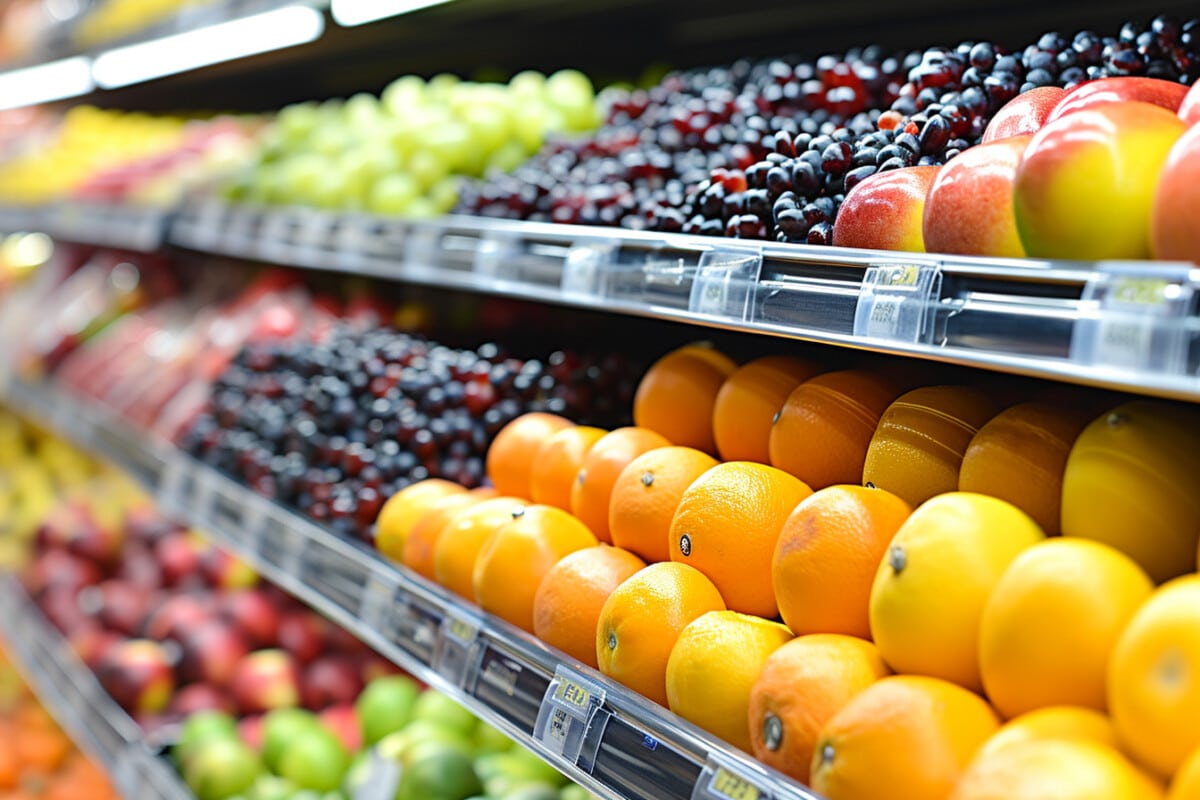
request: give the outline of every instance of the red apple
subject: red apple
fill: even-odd
[[[175,688],[175,684],[171,661],[165,649],[158,643],[141,639],[133,639],[115,645],[107,650],[100,660],[96,673],[102,685],[117,702],[130,713],[141,714],[155,714],[165,709]]]
[[[168,713],[174,717],[182,719],[200,711],[216,710],[231,714],[236,713],[236,707],[226,691],[210,684],[196,683],[184,687],[175,693],[168,707]]]
[[[132,584],[148,590],[160,589],[163,584],[162,573],[159,563],[152,550],[140,543],[130,543],[125,549],[115,576]]]
[[[69,537],[66,543],[67,550],[78,557],[96,564],[103,569],[109,569],[116,566],[120,558],[125,536],[123,529],[103,524],[90,513],[84,513],[75,528],[71,530]]]
[[[357,753],[362,747],[362,729],[353,704],[349,703],[342,703],[328,707],[318,714],[319,721],[338,738],[349,753]]]
[[[264,730],[263,725],[265,715],[259,714],[245,716],[237,722],[237,730],[239,738],[255,751],[261,752],[263,745]]]
[[[326,645],[328,649],[345,654],[357,654],[367,649],[365,644],[346,629],[336,624],[326,620]]]
[[[180,678],[186,682],[206,682],[219,687],[227,686],[238,664],[251,650],[245,638],[233,625],[224,621],[214,619],[199,627],[185,630],[178,639],[181,649],[179,672]]]
[[[231,590],[251,588],[258,584],[259,578],[252,568],[227,551],[217,548],[212,548],[202,555],[201,569],[209,585],[214,588]]]
[[[1164,164],[1154,198],[1151,216],[1151,245],[1154,256],[1159,259],[1188,261],[1200,263],[1200,125],[1192,125],[1171,149]]]
[[[852,189],[840,207],[834,227],[832,243],[837,246],[917,252],[924,252],[922,225],[925,198],[941,167],[933,166],[897,169],[875,174],[863,180]]]
[[[279,625],[277,638],[280,647],[290,653],[301,663],[307,663],[312,661],[324,652],[329,623],[311,611],[298,609],[283,614]]]
[[[1041,128],[1055,107],[1062,99],[1066,93],[1063,88],[1051,86],[1033,88],[1021,93],[1001,107],[992,118],[983,133],[981,143],[985,143],[1012,136],[1032,134]]]
[[[1178,115],[1183,122],[1189,126],[1193,126],[1200,122],[1200,81],[1197,81],[1191,88],[1185,96],[1177,111]]]
[[[352,659],[343,655],[326,655],[315,660],[303,669],[300,683],[302,704],[310,710],[318,711],[330,705],[341,703],[352,703],[361,691],[363,687],[360,670]]]
[[[294,707],[299,704],[299,669],[294,659],[285,651],[274,649],[257,651],[246,656],[236,666],[230,684],[231,692],[242,713],[264,713],[276,708]]]
[[[1020,237],[1028,255],[1035,257],[1092,260],[1149,258],[1151,208],[1162,167],[1172,146],[1187,128],[1174,112],[1148,102],[1109,102],[1078,110],[1047,123],[1031,140],[1021,160],[1014,185],[1014,207]]]
[[[145,638],[157,641],[172,639],[178,640],[187,630],[199,627],[213,618],[213,612],[195,596],[184,594],[169,597],[151,613],[143,627],[142,634]]]
[[[1017,229],[1013,208],[1013,183],[1022,154],[1032,137],[1024,135],[1008,137],[967,149],[944,165],[930,189],[924,207],[923,232],[925,247],[930,252],[1022,258],[1025,254]]]
[[[37,599],[50,589],[69,589],[73,595],[83,588],[99,583],[103,577],[101,572],[95,564],[83,560],[61,549],[56,548],[47,550],[35,557],[23,577],[24,584],[30,595]]]
[[[1046,121],[1051,122],[1073,113],[1107,103],[1137,101],[1156,105],[1175,113],[1179,108],[1189,88],[1175,81],[1143,77],[1112,77],[1086,82],[1069,91],[1055,107]]]
[[[89,617],[80,607],[77,594],[74,590],[67,588],[53,588],[43,593],[38,603],[39,607],[48,620],[59,632],[68,637],[85,625],[93,621]]]
[[[134,507],[127,510],[125,524],[128,539],[151,547],[159,540],[170,533],[180,530],[176,524],[164,518],[153,503]]]
[[[155,552],[162,573],[164,584],[168,586],[177,586],[190,576],[200,574],[202,556],[205,550],[204,545],[196,540],[191,534],[180,531],[164,535],[155,545]]]
[[[82,662],[90,669],[95,670],[109,648],[121,642],[125,641],[125,637],[117,633],[106,629],[94,622],[88,621],[76,628],[68,638],[68,644]]]
[[[92,587],[81,590],[78,596],[78,603],[85,614],[97,618],[105,627],[129,637],[137,636],[153,606],[154,593],[128,582],[114,579],[110,579]]]
[[[270,647],[277,644],[277,635],[282,619],[280,612],[267,593],[259,589],[246,589],[223,594],[217,600],[218,613],[241,630],[255,647]]]

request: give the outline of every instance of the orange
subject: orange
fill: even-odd
[[[631,461],[621,472],[614,483],[609,503],[609,531],[613,544],[630,550],[650,562],[664,561],[670,559],[669,532],[671,521],[685,490],[701,475],[720,462],[703,452],[690,447],[670,446],[649,450]]]
[[[0,791],[8,791],[17,787],[20,776],[21,764],[15,747],[10,742],[4,742],[3,746],[0,746]]]
[[[715,445],[722,460],[733,461],[742,460],[769,463],[769,438],[774,419],[789,395],[796,387],[819,372],[820,368],[812,363],[792,356],[777,355],[758,358],[738,368],[723,383],[715,399],[712,422]]]
[[[485,541],[475,562],[473,576],[474,596],[480,607],[529,632],[533,632],[533,608],[536,591],[546,573],[562,558],[568,554],[598,544],[597,540],[584,524],[567,512],[552,506],[533,504],[513,511],[510,519]]]
[[[669,708],[677,714],[747,752],[751,751],[751,739],[748,721],[751,690],[769,656],[793,637],[783,624],[729,610],[704,613],[682,630],[671,651],[666,670],[666,688]]]
[[[934,497],[915,510],[896,532],[874,580],[869,603],[870,633],[887,663],[894,671],[940,677],[977,692],[982,690],[979,662],[979,626],[985,603],[1007,567],[1022,551],[1044,539],[1041,531],[1025,513],[1005,501],[983,495],[955,492]]]
[[[1071,446],[1088,420],[1075,406],[1055,406],[1029,402],[1007,408],[982,426],[968,445],[959,471],[958,490],[995,496],[1010,502],[1029,514],[1049,536],[1059,533],[1063,473]]]
[[[511,497],[494,497],[469,506],[456,512],[445,525],[434,547],[434,577],[439,584],[458,595],[470,599],[474,598],[474,570],[477,557],[488,537],[512,518],[513,512],[525,506],[524,501]]]
[[[1171,779],[1167,800],[1197,800],[1200,796],[1200,747],[1197,747],[1185,760]]]
[[[639,427],[623,427],[606,434],[593,445],[585,458],[572,487],[570,511],[586,524],[601,541],[610,542],[609,521],[610,498],[614,484],[625,466],[636,457],[655,448],[669,446],[670,442],[658,433]]]
[[[1200,409],[1160,401],[1140,400],[1124,404],[1090,423],[1072,446],[1064,473],[1062,493],[1062,534],[1102,541],[1130,555],[1159,583],[1195,569],[1200,530],[1200,494],[1195,489],[1195,476],[1200,473]]]
[[[649,368],[639,383],[634,398],[633,417],[635,425],[657,432],[673,443],[715,453],[716,447],[713,436],[713,411],[717,395],[724,381],[736,368],[736,363],[714,349],[690,344],[664,355]]]
[[[595,443],[607,432],[602,429],[588,426],[571,426],[557,431],[548,437],[538,450],[532,465],[530,482],[531,486],[530,498],[536,503],[550,505],[569,511],[572,488],[585,457]]]
[[[596,632],[601,611],[606,600],[621,583],[647,565],[637,555],[618,547],[598,545],[579,550],[564,557],[548,571],[537,588],[533,606],[533,631],[537,637],[593,668],[598,668],[596,649]]]
[[[1087,740],[1119,750],[1119,741],[1115,727],[1107,715],[1093,709],[1073,706],[1048,706],[1031,711],[1016,717],[1003,725],[998,732],[987,741],[975,757],[980,758],[993,751],[1018,743],[1049,740]]]
[[[419,574],[431,580],[435,580],[433,556],[437,541],[449,520],[460,510],[479,502],[484,498],[474,490],[466,492],[449,494],[435,501],[421,516],[411,528],[404,544],[402,563]]]
[[[1161,800],[1163,793],[1161,787],[1139,770],[1117,751],[1105,745],[1085,740],[1035,740],[1015,743],[1007,747],[982,754],[974,760],[949,796],[950,800],[1120,800]]]
[[[836,634],[813,634],[795,638],[778,649],[767,659],[750,693],[749,718],[752,752],[761,762],[807,784],[813,752],[820,729],[854,696],[890,672],[873,644],[858,638]]]
[[[542,445],[551,434],[573,425],[567,418],[544,412],[530,412],[513,419],[498,432],[489,447],[486,458],[486,473],[500,494],[531,500],[532,488],[531,479],[534,461]]]
[[[838,633],[864,638],[871,637],[868,611],[871,588],[879,565],[893,536],[912,511],[905,502],[887,491],[852,485],[841,485],[821,489],[801,501],[785,521],[774,551],[771,568],[772,583],[782,619],[795,634]]]
[[[1109,657],[1124,627],[1154,589],[1151,580],[1134,561],[1115,549],[1089,540],[1056,538],[1038,543],[1018,555],[994,587],[983,610],[979,631],[980,672],[987,695],[1002,716],[1012,717],[1037,708],[1055,705],[1073,705],[1105,710],[1105,681]]]
[[[862,482],[893,492],[914,507],[936,495],[957,489],[962,457],[976,432],[997,410],[992,400],[980,390],[963,386],[932,386],[915,389],[900,396],[885,411],[871,440],[863,467]]]
[[[868,446],[881,415],[899,391],[890,381],[880,375],[861,370],[845,370],[819,375],[801,384],[788,396],[771,430],[769,441],[770,463],[796,476],[815,489],[837,484],[860,484]]]
[[[1193,574],[1173,580],[1161,586],[1137,612],[1121,635],[1110,659],[1107,683],[1109,709],[1125,749],[1140,763],[1164,778],[1175,772],[1200,742],[1200,628],[1200,575]]]
[[[773,553],[785,520],[800,501],[812,493],[809,487],[788,473],[770,466],[749,462],[725,462],[707,471],[691,484],[683,494],[669,528],[670,557],[674,561],[694,566],[710,578],[720,591],[729,609],[768,618],[777,617],[778,609],[769,577]]]
[[[45,728],[41,729],[22,730],[16,738],[15,745],[18,759],[24,769],[45,773],[52,773],[56,771],[73,749],[71,740],[59,730]]]
[[[825,725],[818,737],[811,765],[812,790],[828,800],[864,800],[868,798],[890,798],[894,800],[920,800],[947,797],[977,750],[999,727],[993,709],[975,693],[937,678],[905,675],[884,677],[856,695]]]
[[[402,560],[407,536],[420,517],[438,500],[450,494],[466,493],[465,487],[447,480],[432,478],[409,485],[387,499],[376,520],[375,546],[381,554],[397,562]]]
[[[648,565],[619,585],[609,596],[601,610],[597,626],[595,643],[600,671],[657,703],[667,706],[666,671],[671,650],[683,628],[706,612],[726,608],[718,589],[699,571],[689,566],[671,561]]]

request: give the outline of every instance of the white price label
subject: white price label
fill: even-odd
[[[754,297],[761,271],[763,260],[762,254],[735,250],[726,251],[710,250],[701,255],[689,295],[689,311],[696,314],[725,317],[740,321],[750,319]]]
[[[932,336],[933,306],[939,298],[942,278],[940,265],[934,264],[873,265],[866,270],[856,308],[853,329],[854,336],[910,342],[928,342]]]
[[[432,659],[432,666],[443,678],[453,685],[463,688],[472,683],[478,670],[480,657],[478,638],[481,625],[479,620],[463,614],[458,611],[448,611],[441,624]]]
[[[583,754],[584,745],[591,727],[606,700],[606,692],[602,686],[584,677],[578,671],[560,664],[544,695],[533,731],[534,738],[548,750],[573,765],[581,764],[581,756],[586,755],[589,765],[594,759],[594,753]],[[593,737],[594,743],[598,745],[599,737]]]

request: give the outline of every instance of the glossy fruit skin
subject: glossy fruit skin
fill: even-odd
[[[1014,209],[1022,243],[1030,257],[1094,260],[1150,258],[1150,212],[1160,173],[1169,150],[1186,128],[1173,112],[1149,103],[1130,101],[1092,106],[1047,123],[1034,137],[1025,150],[1014,185]]]
[[[1151,217],[1151,247],[1155,259],[1200,262],[1200,126],[1194,122],[1171,149],[1164,164],[1153,202]],[[1194,116],[1200,121],[1200,98]]]
[[[646,428],[634,426],[612,430],[596,442],[589,451],[572,487],[571,512],[588,526],[601,542],[610,542],[609,517],[613,486],[628,463],[643,453],[656,448],[670,446],[671,442],[660,434]]]
[[[1082,110],[1109,103],[1135,101],[1153,104],[1176,113],[1188,91],[1187,85],[1161,79],[1131,76],[1110,78],[1081,85],[1066,94],[1053,109],[1047,120],[1051,122]]]
[[[1008,720],[995,735],[988,740],[976,755],[976,758],[1014,744],[1031,741],[1056,740],[1087,740],[1119,750],[1121,745],[1114,725],[1106,713],[1092,709],[1075,706],[1046,706],[1020,715]]]
[[[670,560],[670,528],[672,520],[685,491],[691,484],[719,462],[707,454],[693,448],[670,446],[647,451],[631,461],[622,470],[613,486],[609,507],[609,529],[614,545],[628,549],[650,562]]]
[[[1013,136],[1032,135],[1044,125],[1054,108],[1067,92],[1058,87],[1037,87],[1021,93],[1007,103],[992,118],[982,135],[981,145]]]
[[[916,166],[875,174],[861,181],[847,195],[840,209],[834,226],[832,243],[837,246],[916,252],[926,252],[922,229],[925,199],[940,169],[934,166]]]
[[[671,352],[654,363],[643,377],[634,396],[633,417],[635,425],[655,431],[674,444],[691,447],[710,453],[716,452],[712,426],[713,409],[717,395],[726,378],[736,370],[736,362],[712,348],[690,345]]]
[[[790,393],[801,383],[821,371],[816,364],[789,356],[765,356],[742,365],[724,381],[717,395],[713,410],[713,427],[715,444],[723,461],[743,460],[769,463],[769,438],[774,419]]]

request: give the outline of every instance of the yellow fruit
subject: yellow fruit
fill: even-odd
[[[807,784],[816,738],[823,726],[857,694],[890,672],[872,643],[855,637],[837,634],[813,634],[795,638],[778,649],[767,659],[750,693],[749,722],[753,753],[761,762]]]
[[[1197,747],[1183,763],[1172,778],[1166,800],[1200,800],[1200,747]]]
[[[987,696],[1002,715],[1010,718],[1037,708],[1056,705],[1076,705],[1103,711],[1106,707],[1105,680],[1110,654],[1126,624],[1155,588],[1147,575],[1133,560],[1113,548],[1089,540],[1054,538],[1039,543],[1019,554],[999,580],[988,599],[980,621],[980,671]]]
[[[666,667],[666,688],[669,709],[746,752],[752,750],[748,720],[751,690],[769,656],[793,637],[785,625],[753,616],[726,610],[707,612],[683,628],[673,647]]]
[[[884,677],[855,696],[825,725],[818,738],[811,765],[812,789],[827,800],[924,800],[948,796],[977,750],[998,729],[998,721],[992,709],[980,696],[938,678],[905,675]]]
[[[1196,491],[1196,477],[1200,472],[1200,409],[1158,401],[1138,400],[1123,405],[1091,422],[1072,446],[1063,477],[1062,535],[1093,539],[1113,546],[1135,559],[1158,583],[1192,570],[1196,566],[1200,527],[1200,492]]]
[[[911,390],[893,401],[881,417],[867,451],[862,478],[863,483],[892,492],[914,507],[934,496],[958,488],[959,470],[965,451],[977,431],[997,410],[993,401],[980,390],[964,386],[931,386]]]
[[[950,800],[1162,800],[1162,788],[1140,771],[1117,751],[1104,745],[1084,740],[1034,740],[1016,743],[981,755],[973,761],[955,789],[949,796]]]
[[[446,480],[434,478],[412,484],[391,496],[382,507],[376,520],[375,546],[385,556],[397,562],[402,561],[408,533],[426,511],[430,510],[440,499],[449,495],[468,491],[463,486]]]
[[[869,613],[872,637],[888,665],[897,672],[940,677],[974,691],[982,691],[978,660],[980,618],[987,598],[1007,567],[1022,551],[1042,540],[1044,535],[1028,515],[1003,500],[969,493],[951,492],[931,499],[915,510],[898,530],[876,575],[870,596]]]
[[[1071,706],[1049,706],[1025,713],[1007,722],[982,747],[976,757],[980,758],[993,751],[1015,744],[1031,741],[1058,740],[1086,740],[1119,750],[1119,739],[1115,728],[1109,716],[1093,709]]]
[[[1193,574],[1170,581],[1159,588],[1133,617],[1120,637],[1112,654],[1108,675],[1108,698],[1109,710],[1125,748],[1136,760],[1162,777],[1170,776],[1200,743],[1200,575]]]

